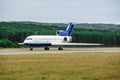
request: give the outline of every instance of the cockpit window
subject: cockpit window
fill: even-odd
[[[32,38],[26,38],[26,40],[32,40]]]

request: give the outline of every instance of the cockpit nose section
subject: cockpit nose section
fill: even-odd
[[[24,40],[24,43],[30,43],[34,40],[32,38],[28,37]]]

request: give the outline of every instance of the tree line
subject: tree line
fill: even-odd
[[[66,27],[67,26],[60,27],[62,26],[51,24],[53,25],[46,24],[48,25],[41,23],[39,23],[35,24],[37,23],[25,22],[0,22],[0,47],[18,47],[20,46],[16,43],[24,42],[23,41],[27,36],[34,35],[55,35],[57,30],[65,29]],[[120,32],[112,31],[113,30],[109,31],[103,31],[102,29],[98,30],[91,29],[87,29],[83,27],[81,28],[77,28],[75,27],[72,34],[72,42],[87,43],[102,43],[106,45],[104,46],[120,46]],[[96,26],[97,28],[97,25]]]

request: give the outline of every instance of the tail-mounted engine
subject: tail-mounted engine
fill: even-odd
[[[60,36],[64,36],[68,35],[68,32],[65,30],[60,30],[55,33]]]
[[[56,35],[59,35],[60,33],[60,31],[56,31]]]
[[[64,37],[64,40],[65,42],[68,41],[67,37]]]

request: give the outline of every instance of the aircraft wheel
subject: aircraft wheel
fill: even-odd
[[[45,47],[44,50],[49,50],[49,47]]]
[[[30,51],[33,51],[33,48],[30,48]]]
[[[58,50],[63,50],[63,48],[61,47],[59,47]]]

